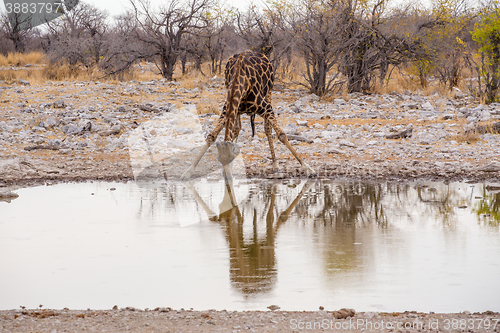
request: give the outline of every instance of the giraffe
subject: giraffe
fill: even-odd
[[[225,70],[225,85],[228,91],[225,105],[213,131],[207,135],[205,144],[191,166],[182,174],[181,179],[189,179],[197,165],[210,146],[214,143],[221,130],[225,127],[224,141],[218,147],[223,146],[229,153],[230,157],[225,159],[224,165],[232,161],[238,153],[236,146],[230,144],[237,139],[241,128],[240,115],[245,114],[250,116],[252,127],[252,135],[254,131],[254,117],[259,114],[264,120],[264,129],[267,137],[271,155],[272,166],[274,171],[279,171],[272,139],[272,129],[276,132],[277,137],[290,151],[300,164],[307,176],[316,176],[315,171],[306,163],[302,159],[288,141],[287,136],[280,127],[273,111],[270,99],[274,81],[274,75],[272,66],[266,55],[250,51],[246,51],[242,53],[233,55],[227,62]]]

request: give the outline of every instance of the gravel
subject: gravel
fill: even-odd
[[[207,101],[223,101],[225,95],[224,86],[215,80],[212,84],[186,89],[163,79],[144,82],[102,83],[98,82],[49,82],[45,84],[1,83],[2,107],[0,111],[0,182],[19,185],[96,179],[109,180],[130,180],[134,178],[134,160],[131,156],[130,138],[141,130],[144,135],[142,140],[153,150],[142,155],[154,156],[153,168],[168,164],[173,168],[171,151],[195,149],[190,140],[201,146],[207,133],[213,128],[218,116],[210,114],[192,118],[182,116],[186,112],[197,113]],[[474,132],[476,127],[497,122],[500,117],[500,104],[481,105],[472,97],[462,93],[446,96],[406,92],[377,95],[352,94],[331,100],[322,100],[301,90],[282,88],[273,94],[273,101],[281,126],[289,136],[293,147],[322,178],[401,179],[465,180],[476,181],[498,179],[500,158],[500,135],[483,130]],[[262,119],[256,118],[256,137],[252,138],[248,118],[244,115],[239,139],[248,177],[272,178],[273,174],[268,160],[269,150]],[[304,177],[299,165],[284,145],[276,141],[274,145],[281,173],[287,177]],[[193,153],[182,157],[174,176],[180,175],[193,159]],[[185,124],[179,123],[179,116],[192,122]],[[177,136],[175,140],[169,140],[169,136]],[[196,121],[198,128],[192,126]]]
[[[27,310],[27,309],[0,311],[0,331],[5,332],[122,332],[126,331],[139,332],[250,332],[323,332],[327,331],[344,332],[417,332],[428,331],[455,332],[459,331],[476,332],[498,332],[500,314],[488,311],[483,313],[472,313],[467,312],[451,314],[422,313],[418,312],[388,313],[365,312],[357,313],[351,309],[307,311],[302,312],[277,310],[278,311],[217,311],[173,310],[169,308],[162,308],[141,310],[131,307],[119,309],[115,306],[114,310],[49,310]]]

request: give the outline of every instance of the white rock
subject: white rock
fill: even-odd
[[[479,171],[488,172],[496,172],[500,171],[500,163],[496,162],[493,162],[489,164],[482,167],[478,168]]]
[[[476,123],[478,120],[478,118],[474,116],[470,116],[466,118],[467,122],[470,123]]]
[[[485,110],[483,110],[478,113],[478,117],[480,121],[489,121],[491,119],[491,115],[489,111]]]
[[[338,142],[340,146],[345,146],[349,147],[354,148],[357,146],[351,142],[348,141],[344,139],[340,139],[342,140],[338,140],[340,141]]]
[[[10,132],[13,130],[12,126],[9,126],[6,122],[2,121],[0,123],[0,129],[1,131]]]
[[[336,139],[340,137],[342,135],[339,132],[335,131],[322,131],[321,133],[321,137],[324,139]]]
[[[430,133],[426,131],[424,131],[417,133],[415,136],[416,141],[420,144],[424,144],[427,145],[435,142],[436,140],[435,136]]]
[[[178,134],[190,134],[194,132],[195,131],[191,128],[185,127],[178,127],[180,128],[176,128],[175,131]]]
[[[429,110],[434,110],[434,108],[431,103],[427,101],[428,102],[423,103],[421,106],[422,109]]]

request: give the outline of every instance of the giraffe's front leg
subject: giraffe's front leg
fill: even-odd
[[[196,167],[201,159],[209,148],[211,144],[209,141],[207,141],[196,158],[194,162],[181,176],[181,180],[187,180],[191,178],[193,174]]]
[[[226,106],[224,106],[223,111],[214,129],[207,137],[205,145],[202,148],[200,152],[193,163],[181,176],[181,180],[187,180],[192,177],[193,174],[196,167],[206,152],[216,139],[218,135],[222,129],[225,123],[226,117]]]

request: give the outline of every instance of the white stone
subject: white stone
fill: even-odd
[[[429,110],[434,110],[434,108],[431,103],[427,101],[428,102],[423,103],[421,106],[422,109]]]
[[[339,140],[339,145],[341,146],[345,146],[349,147],[354,148],[357,146],[351,142],[348,141],[344,139],[340,139],[342,140]]]

